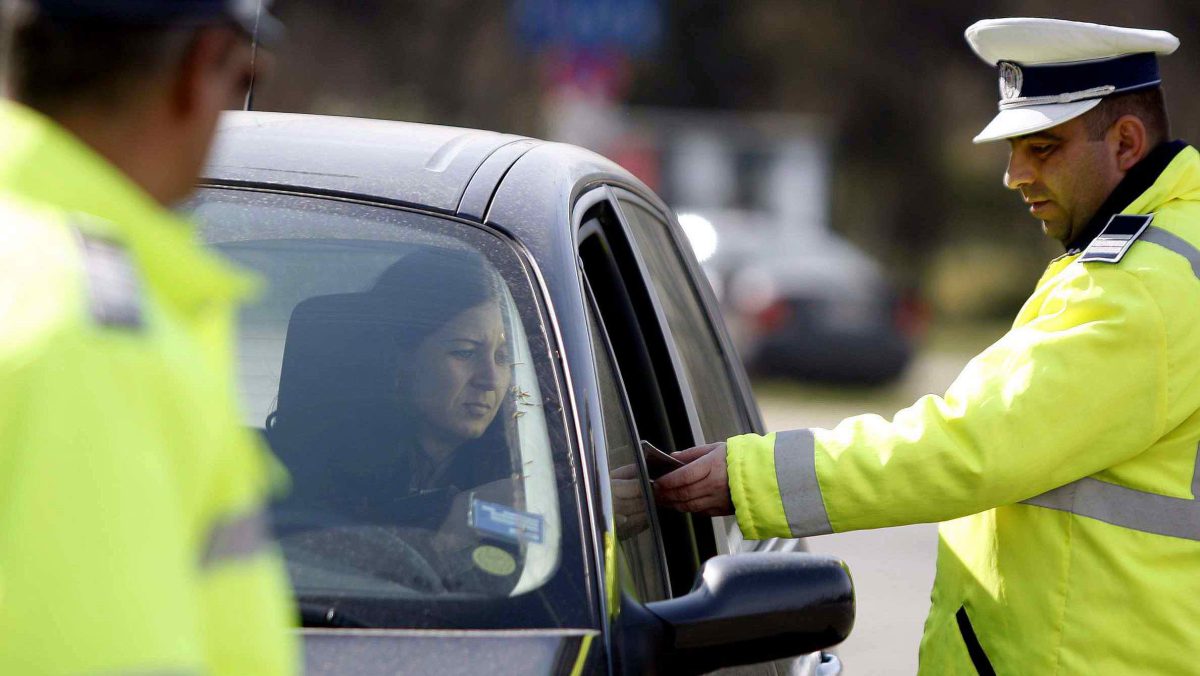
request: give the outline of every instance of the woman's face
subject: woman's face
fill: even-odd
[[[464,311],[427,337],[417,348],[410,393],[426,430],[450,441],[462,442],[480,437],[496,415],[511,382],[509,350],[498,305],[490,301]]]

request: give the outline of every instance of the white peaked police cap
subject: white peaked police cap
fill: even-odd
[[[979,21],[966,29],[965,36],[973,51],[988,64],[998,68],[1000,89],[999,113],[974,139],[975,143],[989,142],[1042,131],[1072,119],[1092,109],[1106,96],[1158,86],[1161,82],[1156,55],[1173,53],[1179,46],[1178,38],[1164,31],[1126,28],[1053,19],[1031,18],[1005,18]]]

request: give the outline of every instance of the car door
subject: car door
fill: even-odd
[[[579,210],[579,253],[583,284],[590,299],[590,321],[598,374],[603,394],[607,444],[612,448],[629,448],[643,438],[669,451],[758,429],[754,403],[736,381],[736,373],[711,317],[696,295],[695,282],[670,231],[656,222],[648,204],[631,193],[602,189],[583,201]],[[702,561],[718,553],[736,551],[741,540],[733,519],[716,519],[650,508],[643,518],[646,530],[637,537],[655,539],[669,585],[673,597],[687,592]],[[617,572],[621,591],[635,596],[653,588],[663,570],[650,565],[649,547],[630,540],[620,527],[621,508],[615,508],[618,520]],[[745,674],[775,674],[793,667],[792,663],[754,665],[724,671]],[[625,459],[608,458],[609,471],[631,462],[642,485],[646,485],[646,467],[635,452]],[[612,496],[631,495],[628,472],[610,477]],[[792,673],[808,673],[817,657],[805,655]],[[662,237],[648,231],[658,226]],[[677,342],[676,332],[688,332]],[[737,535],[731,546],[729,532]],[[632,219],[621,211],[633,211]]]

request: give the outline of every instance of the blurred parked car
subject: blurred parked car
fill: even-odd
[[[681,213],[680,218],[721,301],[721,307],[736,346],[752,373],[838,383],[876,384],[890,382],[903,374],[925,323],[925,313],[919,300],[901,295],[887,277],[880,264],[845,239],[830,231],[783,230],[766,212],[730,210]]]
[[[743,542],[733,519],[711,519],[655,509],[641,439],[670,451],[763,428],[759,413],[707,286],[669,208],[619,166],[574,147],[485,132],[391,122],[265,113],[229,113],[199,194],[190,205],[211,245],[266,279],[265,293],[240,318],[240,371],[246,424],[258,430],[291,471],[291,495],[276,508],[275,523],[302,614],[307,669],[310,674],[697,673],[740,664],[738,674],[837,674],[837,659],[820,651],[846,638],[854,618],[853,590],[848,572],[837,559],[807,554],[798,540]]]

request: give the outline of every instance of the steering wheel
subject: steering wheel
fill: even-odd
[[[281,538],[281,544],[288,554],[297,553],[322,568],[385,579],[425,593],[437,594],[448,592],[442,577],[421,551],[406,540],[407,531],[421,529],[402,529],[389,526],[359,525],[307,530]]]
[[[328,509],[324,509],[286,505],[273,505],[271,511],[271,522],[272,528],[277,537],[284,538],[307,531],[331,529],[352,526],[356,523],[353,518]]]

